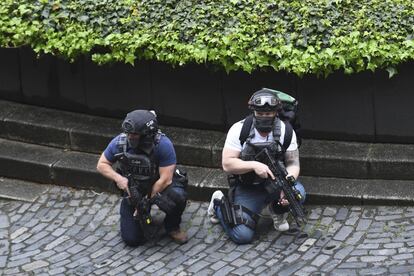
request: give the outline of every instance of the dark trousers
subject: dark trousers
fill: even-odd
[[[120,207],[120,220],[121,236],[125,243],[131,246],[137,246],[146,242],[142,228],[137,220],[133,216],[135,209],[133,206],[129,205],[128,201],[125,196],[122,200]],[[178,230],[180,226],[182,213],[183,213],[186,206],[186,202],[185,201],[180,204],[177,204],[176,208],[168,215],[165,216],[164,223],[165,229],[167,233]],[[184,187],[173,178],[173,182],[168,189],[173,189],[177,193],[179,193],[185,197],[183,198],[187,198],[187,194]]]
[[[253,212],[259,214],[265,206],[272,201],[279,200],[279,197],[275,198],[270,198],[263,185],[238,185],[235,190],[234,197],[234,204],[241,205],[247,208]],[[215,206],[216,213],[225,231],[232,241],[238,244],[243,244],[250,243],[253,239],[255,232],[256,231],[243,224],[231,227],[225,223],[220,208]],[[302,203],[305,201],[306,193],[302,184],[296,181],[295,186],[302,195]],[[272,210],[277,214],[282,214],[288,211],[288,208],[282,206],[278,206]],[[252,219],[247,213],[243,213],[244,219]]]

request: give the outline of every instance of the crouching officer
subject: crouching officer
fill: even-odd
[[[103,176],[115,182],[119,189],[123,190],[123,197],[120,208],[120,222],[121,236],[125,243],[131,246],[137,246],[148,240],[151,234],[147,227],[152,223],[150,213],[151,205],[155,204],[166,213],[164,222],[165,230],[174,241],[181,244],[187,242],[187,234],[180,229],[181,217],[186,205],[187,193],[186,194],[187,179],[176,167],[176,156],[172,141],[159,130],[156,116],[153,111],[143,110],[135,110],[127,114],[122,124],[123,133],[113,138],[99,159],[97,169]],[[115,163],[119,166],[115,171],[112,166]]]
[[[273,159],[283,161],[287,171],[286,178],[297,180],[300,171],[298,146],[295,132],[288,124],[283,122],[278,116],[282,107],[280,99],[270,90],[264,88],[254,93],[249,100],[248,105],[253,114],[245,119],[234,124],[228,132],[222,154],[222,165],[225,172],[231,174],[229,178],[230,189],[227,197],[219,190],[213,193],[207,213],[210,217],[211,222],[216,223],[220,222],[229,237],[236,243],[241,244],[250,243],[254,235],[257,221],[263,208],[268,206],[274,223],[274,228],[278,231],[285,231],[289,229],[289,225],[286,219],[288,214],[288,207],[289,203],[282,190],[270,194],[268,189],[271,183],[270,179],[275,179],[275,176],[266,164],[256,160],[256,155],[265,149],[269,151]],[[305,191],[303,186],[295,180],[294,187],[301,199],[300,205],[305,201]],[[231,223],[227,218],[232,217]]]

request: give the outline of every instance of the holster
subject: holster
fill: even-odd
[[[180,168],[176,168],[176,169],[174,172],[173,179],[176,186],[180,186],[185,189],[187,189],[188,183],[188,178],[187,173],[184,169]]]
[[[247,208],[241,205],[235,205],[230,202],[225,196],[220,200],[214,203],[217,204],[220,209],[225,224],[233,227],[238,225],[243,224],[250,228],[254,230],[259,216]],[[250,218],[244,218],[243,213],[249,214]]]
[[[159,208],[167,214],[171,214],[173,212],[177,205],[171,198],[164,194],[158,193],[153,197],[153,203],[159,207]]]
[[[177,176],[179,177],[178,181],[175,177],[173,183],[169,186],[163,191],[154,196],[153,201],[159,208],[167,214],[171,213],[177,208],[184,208],[186,204],[187,199],[187,195],[185,191],[185,188],[187,184],[188,180],[185,176]],[[180,193],[175,190],[174,187],[179,187],[184,189],[184,191]]]

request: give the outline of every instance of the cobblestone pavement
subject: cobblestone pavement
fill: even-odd
[[[241,275],[248,274],[271,275],[414,275],[414,207],[308,206],[309,214],[309,223],[302,230],[281,234],[272,229],[270,219],[262,219],[258,236],[253,244],[238,246],[227,239],[219,225],[212,225],[206,217],[207,202],[190,202],[183,216],[183,228],[187,229],[190,237],[189,243],[179,246],[165,236],[158,241],[136,248],[126,247],[119,237],[118,212],[120,200],[118,196],[110,194],[97,194],[91,191],[74,190],[63,187],[53,187],[33,203],[14,201],[0,200],[0,274],[9,275],[52,275],[56,274],[73,275],[123,275],[127,274],[144,275],[189,275],[197,273],[197,275]]]

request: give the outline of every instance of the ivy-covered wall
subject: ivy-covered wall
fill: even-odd
[[[413,28],[414,24],[414,1],[410,0],[225,0],[18,0],[1,0],[0,5],[0,46],[6,47],[28,45],[38,53],[50,53],[74,60],[81,55],[86,55],[97,63],[120,61],[133,64],[135,59],[151,59],[178,65],[197,63],[213,64],[228,71],[239,70],[250,72],[260,68],[293,73],[297,75],[312,74],[327,75],[337,70],[351,73],[380,68],[386,69],[392,76],[396,71],[396,65],[414,58]]]
[[[292,94],[300,101],[303,130],[305,137],[347,140],[414,143],[414,128],[410,127],[414,119],[413,67],[414,49],[414,1],[410,0],[79,0],[0,0],[0,98],[105,116],[122,117],[126,111],[136,108],[156,108],[162,123],[180,126],[224,130],[247,113],[246,102],[252,92],[262,87],[270,87]]]

